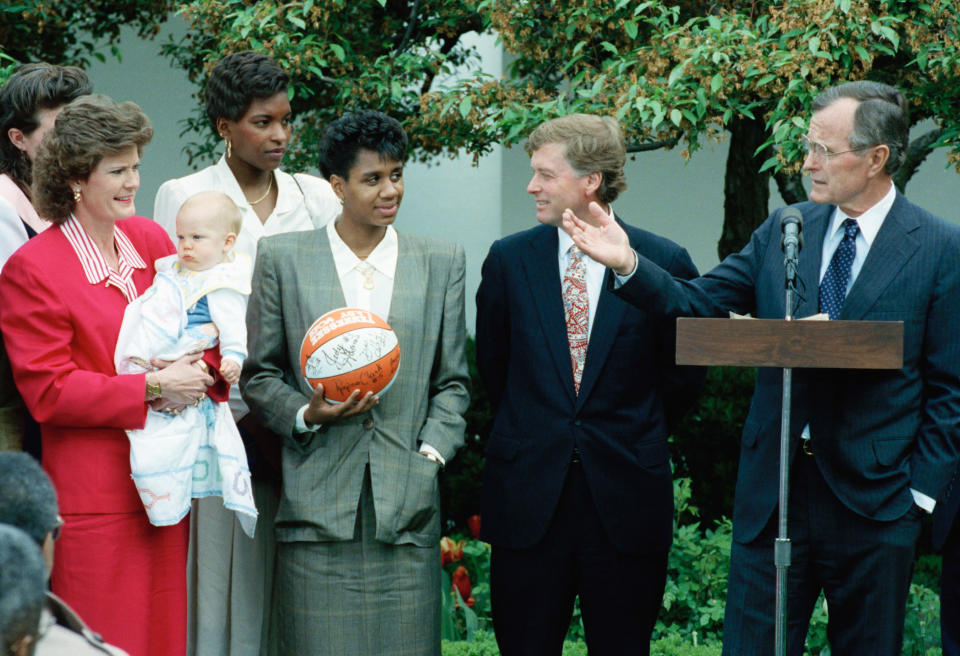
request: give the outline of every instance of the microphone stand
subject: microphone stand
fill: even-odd
[[[775,636],[775,656],[787,656],[787,630],[788,626],[787,589],[788,569],[791,563],[791,542],[788,536],[787,526],[788,512],[790,424],[792,380],[792,368],[783,368],[779,477],[779,517],[778,536],[775,542],[774,559],[776,570]],[[786,276],[785,285],[785,320],[789,321],[793,320],[793,314],[796,272],[798,265],[797,252],[800,248],[795,235],[793,240],[785,239],[783,244],[785,255],[784,263]]]

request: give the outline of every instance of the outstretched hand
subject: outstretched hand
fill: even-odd
[[[323,384],[318,384],[312,395],[306,411],[303,416],[305,422],[309,425],[328,424],[367,412],[377,405],[379,401],[379,397],[370,391],[361,397],[361,393],[359,389],[354,390],[346,400],[338,404],[332,404],[325,399]]]
[[[562,227],[571,237],[578,248],[594,260],[622,275],[626,275],[632,273],[636,265],[635,251],[630,246],[628,237],[625,232],[612,216],[606,213],[598,203],[590,202],[589,209],[592,223],[583,220],[568,208],[562,214]]]

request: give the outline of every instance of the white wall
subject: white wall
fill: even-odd
[[[533,201],[524,191],[530,176],[529,161],[522,148],[518,147],[497,149],[474,166],[470,156],[435,161],[432,165],[411,164],[407,167],[405,197],[397,229],[440,237],[463,244],[467,257],[467,299],[468,329],[473,332],[474,296],[479,280],[482,261],[495,238],[535,225]],[[678,150],[640,153],[627,165],[628,190],[616,204],[616,209],[628,222],[668,237],[686,247],[702,272],[718,263],[716,248],[722,224],[723,176],[727,144],[708,143],[685,163]],[[108,55],[106,63],[96,63],[88,70],[98,92],[139,103],[154,122],[155,136],[145,155],[137,207],[140,214],[151,215],[156,190],[164,180],[190,173],[178,124],[198,103],[184,73],[171,67],[169,61],[160,55],[160,44],[171,34],[181,34],[184,28],[178,18],[172,18],[155,41],[140,41],[132,31],[124,30],[120,46],[125,58],[119,63]],[[960,224],[960,177],[946,166],[945,152],[939,151],[929,157],[907,187],[909,199],[943,217]],[[502,68],[502,56],[492,37],[477,38],[485,70],[496,75]],[[771,184],[771,210],[783,202]]]

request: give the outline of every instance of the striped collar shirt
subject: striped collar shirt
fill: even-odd
[[[114,271],[108,265],[97,247],[73,214],[60,228],[71,245],[81,264],[88,282],[93,285],[103,282],[105,286],[113,286],[121,291],[129,303],[138,297],[138,292],[133,280],[134,269],[144,269],[147,265],[128,238],[119,227],[114,226],[114,239],[118,254],[118,270]]]

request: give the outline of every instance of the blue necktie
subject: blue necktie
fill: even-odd
[[[819,288],[819,304],[821,312],[826,312],[831,320],[837,320],[844,301],[854,259],[856,252],[856,236],[860,229],[855,219],[848,218],[843,222],[844,232],[843,239],[836,249]]]

